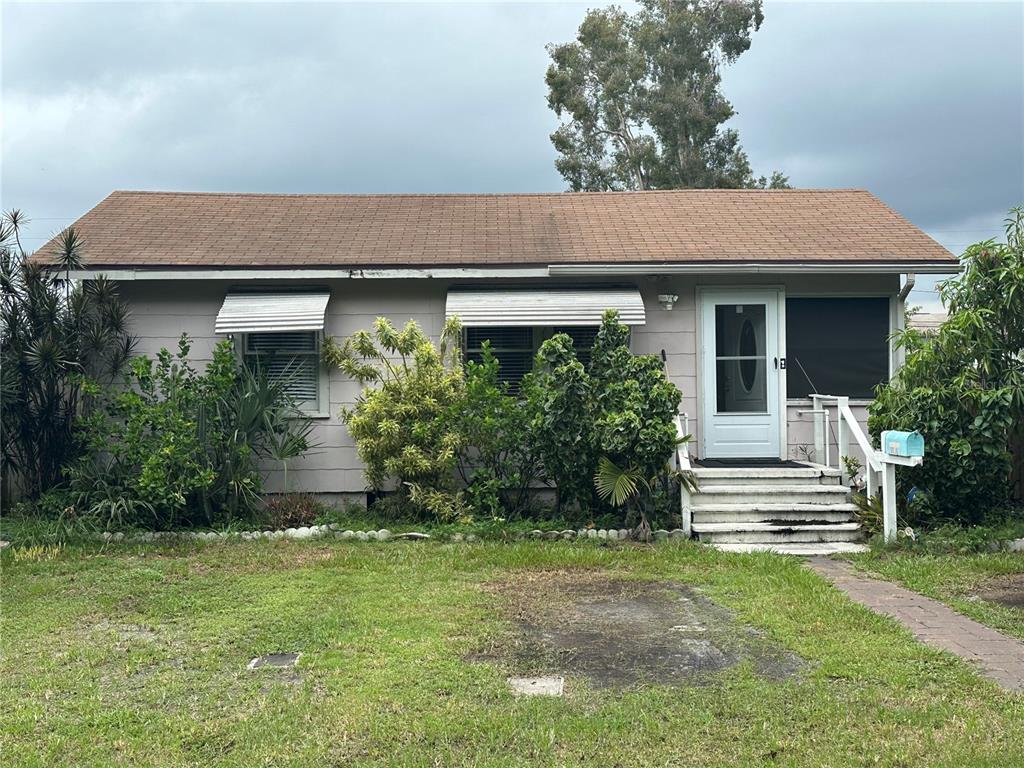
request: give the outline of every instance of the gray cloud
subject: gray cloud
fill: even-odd
[[[2,204],[37,216],[28,241],[33,246],[116,188],[313,192],[522,191],[562,189],[548,137],[556,122],[545,103],[546,43],[571,39],[587,7],[581,4],[51,4],[3,4],[3,136]],[[970,242],[996,233],[1008,207],[1024,201],[1024,6],[1013,3],[949,3],[868,4],[768,3],[765,23],[747,54],[725,74],[725,90],[740,114],[733,121],[758,173],[781,169],[799,186],[867,187],[956,252]]]

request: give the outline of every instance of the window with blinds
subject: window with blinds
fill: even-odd
[[[588,366],[598,326],[539,327],[517,327],[471,327],[465,329],[464,348],[467,360],[480,361],[484,341],[490,341],[492,351],[499,363],[498,379],[516,387],[526,373],[532,369],[533,360],[542,342],[556,333],[565,333],[572,338],[577,357],[583,365]]]
[[[315,331],[284,331],[280,332],[256,332],[244,334],[243,348],[245,363],[253,370],[259,369],[266,372],[270,380],[283,382],[286,390],[301,411],[317,413],[321,411],[321,374],[319,333]]]
[[[591,358],[591,353],[597,333],[599,330],[599,326],[576,326],[572,327],[557,327],[552,330],[552,334],[563,333],[568,335],[572,338],[574,347],[578,360],[585,366],[589,366]]]
[[[534,329],[530,327],[470,327],[465,330],[465,347],[466,359],[479,362],[482,356],[481,352],[485,341],[489,341],[493,353],[499,364],[498,380],[515,386],[532,367],[532,360],[537,348]]]

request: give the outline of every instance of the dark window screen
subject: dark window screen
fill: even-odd
[[[786,301],[787,394],[788,398],[805,398],[814,393],[865,398],[873,397],[874,388],[889,377],[889,298],[876,298],[791,298]]]

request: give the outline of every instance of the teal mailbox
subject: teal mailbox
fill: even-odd
[[[911,432],[903,431],[889,430],[882,432],[881,439],[883,452],[890,455],[904,457],[924,457],[924,437],[916,431]]]

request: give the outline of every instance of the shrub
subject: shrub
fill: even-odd
[[[674,481],[691,482],[691,478],[672,476],[667,467],[677,445],[675,419],[681,397],[679,389],[666,378],[661,361],[655,356],[632,354],[628,348],[629,328],[619,323],[615,311],[606,312],[592,348],[590,367],[585,370],[577,360],[569,336],[559,334],[544,342],[538,355],[534,377],[529,384],[535,403],[533,413],[534,435],[547,473],[558,489],[559,508],[572,501],[589,510],[604,501],[617,507],[628,506],[639,514],[641,532],[648,530],[648,515],[675,505],[670,489]]]
[[[284,494],[274,494],[266,498],[264,512],[266,525],[275,530],[312,525],[326,513],[328,507],[310,493],[286,493]]]
[[[675,422],[681,397],[679,389],[666,378],[661,359],[651,355],[632,355],[628,348],[628,328],[615,321],[614,313],[606,316],[595,340],[590,370],[595,395],[596,415],[594,430],[597,450],[600,454],[599,464],[593,476],[599,497],[618,507],[633,504],[639,516],[639,534],[645,538],[650,534],[649,514],[664,513],[676,506],[672,490],[676,481],[693,486],[693,477],[669,472],[668,464],[679,442]]]
[[[239,518],[254,518],[261,502],[262,480],[258,461],[269,458],[285,462],[307,450],[311,422],[294,411],[286,393],[286,381],[271,381],[263,371],[251,371],[238,360],[229,341],[220,342],[204,375],[199,375],[188,361],[189,340],[183,335],[176,356],[163,348],[154,360],[142,356],[133,360],[122,388],[104,401],[104,406],[82,421],[79,433],[89,449],[88,455],[67,470],[78,508],[99,517],[107,527],[126,525],[164,526],[223,523]]]
[[[940,292],[949,312],[948,320],[933,334],[926,336],[909,329],[895,339],[906,349],[906,361],[891,383],[880,388],[869,412],[869,428],[877,441],[881,429],[918,429],[926,438],[927,454],[923,466],[899,471],[900,496],[906,497],[914,487],[921,492],[904,513],[912,525],[950,517],[966,523],[977,523],[1007,500],[1010,463],[1009,444],[1013,429],[1019,432],[1024,421],[1024,212],[1017,208],[1008,221],[1006,244],[988,241],[971,246],[962,257],[964,273],[940,286]]]
[[[21,248],[18,234],[26,220],[15,210],[0,222],[0,430],[5,486],[15,474],[28,497],[35,498],[63,482],[63,468],[78,457],[84,448],[74,435],[74,420],[89,408],[90,384],[109,384],[122,373],[134,343],[126,331],[128,309],[118,297],[115,284],[102,278],[76,283],[70,279],[70,271],[82,268],[84,243],[72,228],[60,234],[58,260],[54,266],[30,261]]]
[[[513,394],[507,384],[498,379],[499,364],[492,352],[489,344],[485,343],[480,362],[468,361],[465,367],[465,393],[461,400],[453,405],[451,416],[454,429],[460,434],[463,447],[459,455],[458,470],[466,487],[467,503],[475,513],[487,517],[520,517],[531,508],[531,488],[542,474],[539,451],[531,433],[531,385],[529,379],[523,383],[517,394]]]
[[[585,510],[590,508],[594,502],[592,480],[598,457],[594,431],[595,405],[591,379],[575,355],[572,339],[567,334],[556,334],[542,344],[537,356],[528,389],[532,416],[531,432],[541,458],[546,479],[553,483],[557,492],[557,510],[561,511],[567,506],[575,503]]]
[[[354,440],[370,486],[379,490],[394,481],[401,499],[422,514],[444,517],[456,514],[462,503],[454,482],[455,467],[463,441],[452,422],[451,411],[462,402],[464,383],[459,346],[460,326],[456,320],[448,321],[436,346],[413,320],[399,332],[385,317],[376,319],[373,334],[362,330],[338,345],[331,338],[324,341],[324,361],[339,368],[364,386],[354,406],[341,414]]]

